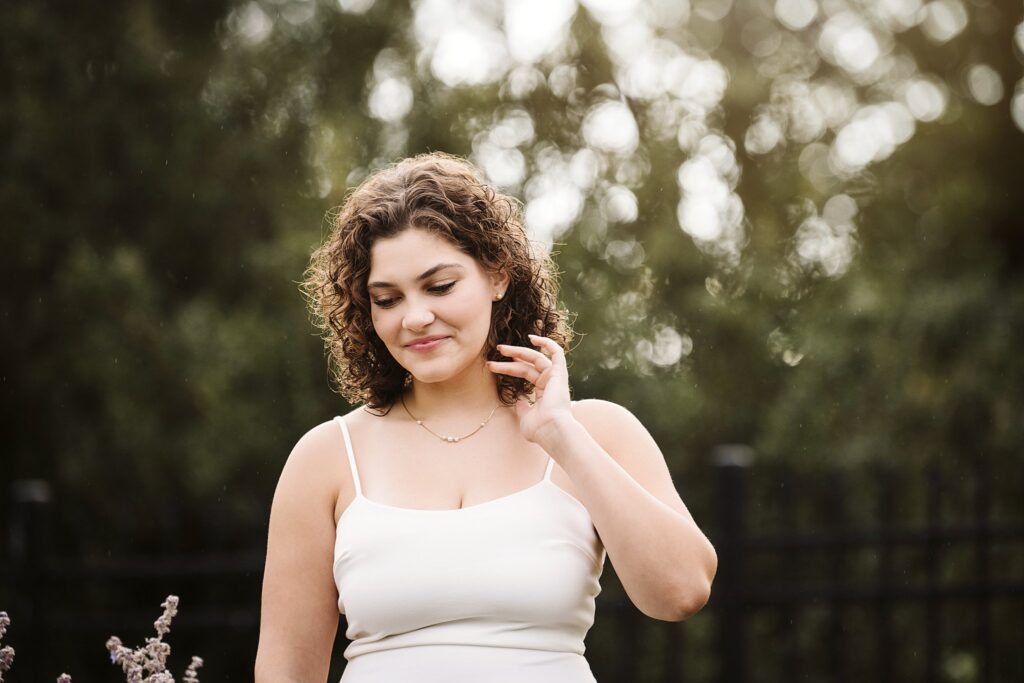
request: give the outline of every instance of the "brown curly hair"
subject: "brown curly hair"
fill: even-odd
[[[371,409],[389,408],[396,402],[412,376],[392,356],[373,328],[367,284],[371,261],[371,248],[377,239],[392,237],[411,227],[427,230],[445,239],[473,258],[489,273],[506,272],[510,279],[504,297],[493,305],[491,325],[487,341],[488,360],[503,360],[494,346],[499,342],[532,347],[528,333],[551,337],[567,351],[573,335],[566,310],[557,306],[558,272],[544,249],[536,247],[523,228],[519,201],[487,186],[472,163],[447,153],[433,152],[406,158],[372,174],[351,192],[341,207],[330,212],[331,230],[326,240],[314,251],[300,287],[306,299],[316,327],[322,332],[335,389],[352,404],[363,402]],[[524,379],[498,374],[498,398],[507,406],[532,393],[532,385]]]

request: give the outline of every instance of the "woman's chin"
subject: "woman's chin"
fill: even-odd
[[[452,379],[461,374],[465,367],[448,362],[449,363],[429,363],[411,364],[406,368],[415,381],[428,384],[432,384],[446,381]]]
[[[411,364],[412,366],[406,368],[415,381],[423,383],[436,383],[444,380],[450,378],[453,374],[449,368],[437,367],[423,367],[427,364]]]

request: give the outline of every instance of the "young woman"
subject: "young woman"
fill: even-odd
[[[571,401],[565,354],[571,335],[564,310],[558,309],[555,273],[549,258],[526,238],[517,203],[485,185],[469,162],[438,152],[404,160],[369,177],[346,200],[325,243],[315,252],[303,286],[325,337],[339,390],[357,409],[311,429],[296,444],[283,469],[271,509],[256,676],[257,683],[324,682],[341,612],[347,619],[344,683],[521,683],[579,683],[595,681],[584,654],[584,637],[591,626],[606,552],[633,603],[650,618],[683,621],[706,604],[717,563],[715,552],[679,497],[659,447],[629,410],[604,400]]]

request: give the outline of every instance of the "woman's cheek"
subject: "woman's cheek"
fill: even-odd
[[[472,293],[468,287],[464,287],[458,293],[451,297],[453,306],[451,308],[460,313],[467,313],[476,309],[480,304],[479,298]]]
[[[371,315],[371,322],[375,332],[379,338],[387,344],[389,342],[390,332],[388,327],[386,318],[378,311],[374,311]]]

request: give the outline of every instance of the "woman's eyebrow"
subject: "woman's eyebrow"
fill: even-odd
[[[418,276],[417,275],[416,282],[421,281],[429,277],[439,271],[446,268],[463,268],[462,264],[448,263],[441,263],[432,267]],[[389,282],[375,281],[367,285],[367,289],[395,287],[395,285]]]

